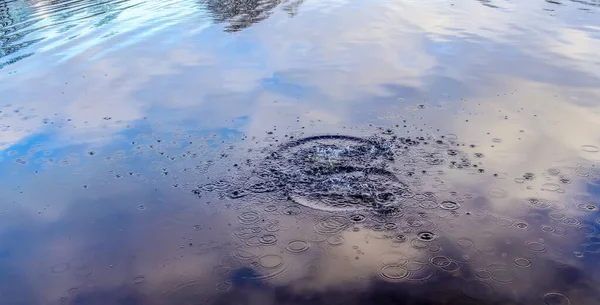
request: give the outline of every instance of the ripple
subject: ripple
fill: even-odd
[[[314,227],[317,233],[326,234],[332,234],[340,232],[350,226],[350,219],[343,216],[331,216],[318,220]]]
[[[133,280],[133,283],[137,284],[141,284],[141,283],[145,282],[145,277],[143,276],[137,276],[139,277],[135,277]]]
[[[51,269],[53,273],[61,273],[67,271],[70,267],[69,263],[61,263],[54,265]]]
[[[273,245],[277,243],[277,236],[272,234],[266,234],[259,237],[259,241],[261,244],[268,245]]]
[[[327,239],[327,243],[334,246],[338,246],[344,243],[344,238],[340,235],[333,235]]]
[[[293,240],[288,243],[286,247],[286,250],[292,253],[299,253],[307,251],[310,247],[310,245],[308,242],[301,240]]]
[[[543,299],[546,305],[569,305],[571,304],[570,299],[562,294],[558,293],[548,293],[544,295]]]
[[[445,210],[456,210],[460,208],[460,206],[457,202],[451,201],[442,201],[444,202],[440,203],[440,207]]]
[[[590,145],[582,145],[581,148],[582,151],[586,152],[595,153],[599,151],[600,151],[600,148],[596,147],[598,146]]]
[[[252,224],[257,223],[260,219],[259,214],[255,212],[245,212],[241,214],[238,217],[239,222],[243,224]]]
[[[515,258],[513,261],[513,262],[517,267],[526,268],[531,266],[531,262],[529,259],[523,258]]]
[[[380,269],[380,274],[384,279],[392,281],[397,281],[405,279],[410,275],[410,271],[405,267],[400,265],[386,265]]]
[[[260,258],[259,263],[262,267],[270,269],[277,268],[283,265],[283,260],[281,256],[272,254],[270,254],[264,256]]]
[[[488,191],[488,193],[491,198],[500,199],[506,198],[508,193],[504,190],[499,188],[493,188]]]
[[[503,283],[511,283],[515,281],[516,277],[515,273],[506,266],[499,264],[494,264],[492,265],[491,265],[486,268],[490,273],[492,279],[498,282]]]
[[[534,252],[543,252],[547,249],[546,245],[540,242],[528,242],[526,245],[528,249]]]
[[[164,291],[162,294],[163,299],[170,304],[203,304],[208,303],[209,299],[208,295],[205,291],[208,285],[204,282],[198,281],[189,281],[174,286]]]
[[[472,247],[474,243],[471,239],[465,238],[461,238],[456,241],[456,243],[457,245],[464,248],[468,248]]]

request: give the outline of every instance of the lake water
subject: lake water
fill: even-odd
[[[451,0],[447,1],[269,0],[84,0],[70,1],[0,0],[0,305],[131,305],[268,304],[600,305],[600,45],[600,3],[596,0],[549,1]]]

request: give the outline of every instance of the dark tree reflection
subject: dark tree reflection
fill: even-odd
[[[284,10],[288,12],[291,17],[295,16],[299,7],[304,0],[290,1],[268,0],[202,0],[201,2],[206,9],[210,14],[214,22],[219,23],[228,23],[225,27],[225,31],[230,32],[236,32],[247,28],[256,23],[267,19],[278,5],[283,4]]]

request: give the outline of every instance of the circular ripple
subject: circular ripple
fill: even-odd
[[[143,276],[137,276],[139,277],[135,277],[133,280],[134,283],[136,284],[140,284],[144,282],[145,281],[145,277]]]
[[[308,242],[301,240],[293,240],[288,243],[286,247],[286,250],[293,253],[300,253],[306,251],[310,248],[310,244]]]
[[[166,302],[164,303],[173,304],[192,304],[196,305],[208,303],[209,299],[208,295],[204,292],[208,284],[204,282],[194,281],[176,285],[163,292],[162,296]]]
[[[340,235],[333,235],[327,239],[327,243],[334,246],[338,246],[344,243],[344,238]]]
[[[569,305],[571,304],[570,299],[562,294],[558,293],[546,293],[543,298],[546,305]]]
[[[491,198],[500,199],[506,198],[507,196],[507,191],[497,188],[493,188],[488,191],[488,193]]]
[[[526,245],[528,249],[534,252],[542,252],[546,250],[546,245],[540,242],[528,242]]]
[[[52,268],[52,272],[55,273],[61,273],[67,271],[70,267],[69,263],[61,263],[54,265]]]
[[[438,267],[444,267],[450,265],[452,261],[447,257],[445,256],[434,256],[436,257],[431,257],[430,260],[431,264]]]
[[[581,150],[585,152],[589,152],[594,153],[600,151],[600,148],[596,147],[598,146],[590,145],[582,145],[581,148]]]
[[[442,201],[444,202],[440,203],[440,207],[445,210],[456,210],[461,207],[460,206],[457,202],[451,201]]]
[[[259,237],[259,241],[261,244],[268,245],[273,245],[277,243],[277,238],[275,235],[271,234],[266,234]]]
[[[509,269],[506,266],[498,264],[494,264],[487,267],[487,269],[490,273],[492,279],[498,282],[503,283],[510,283],[515,281],[516,280],[516,276],[514,272]]]
[[[241,214],[238,217],[239,222],[243,224],[253,224],[259,221],[260,218],[258,213],[254,212],[245,212]]]
[[[464,248],[468,248],[472,247],[474,243],[471,239],[465,238],[461,238],[456,241],[457,245]]]
[[[513,262],[517,267],[526,268],[530,266],[531,266],[531,262],[529,259],[523,258],[515,258],[513,261]]]
[[[283,260],[281,256],[273,254],[263,255],[259,260],[259,263],[261,267],[269,269],[277,268],[283,265]]]
[[[429,200],[426,200],[419,202],[419,207],[423,208],[424,209],[434,209],[438,207],[438,205],[435,201]]]
[[[330,216],[319,220],[315,225],[315,232],[322,234],[331,234],[338,233],[350,226],[351,222],[348,218],[341,216]]]
[[[224,291],[228,290],[232,287],[232,283],[228,281],[223,281],[216,284],[215,288],[220,291]]]
[[[400,265],[386,265],[380,269],[380,274],[384,279],[392,281],[396,281],[400,280],[405,279],[410,275],[410,271],[405,267]]]
[[[491,275],[489,271],[484,269],[477,269],[479,270],[475,270],[475,276],[481,279],[487,279],[491,278]]]

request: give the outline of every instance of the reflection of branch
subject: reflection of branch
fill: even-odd
[[[289,14],[290,17],[293,17],[297,15],[298,13],[298,9],[300,6],[304,1],[305,0],[297,0],[293,1],[286,1],[284,6],[283,9],[285,11]]]
[[[200,0],[205,8],[211,15],[214,22],[219,23],[228,23],[224,30],[228,32],[237,32],[266,19],[271,15],[273,10],[283,2],[280,0]],[[290,4],[292,6],[299,6],[303,0],[298,1]],[[290,8],[294,10],[293,16],[298,8]],[[287,6],[283,9],[286,10]]]

